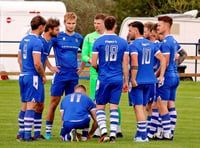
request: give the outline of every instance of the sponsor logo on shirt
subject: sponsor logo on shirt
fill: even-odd
[[[63,45],[62,48],[71,48],[76,49],[79,48],[75,46],[71,46]]]
[[[149,46],[149,43],[142,43],[142,46]]]
[[[117,41],[115,40],[105,40],[105,43],[117,43]]]

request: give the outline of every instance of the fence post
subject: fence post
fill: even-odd
[[[197,59],[195,59],[195,74],[197,74]],[[197,42],[196,47],[195,56],[197,56],[198,52],[198,46],[199,44]],[[195,83],[197,81],[197,77],[195,75]]]

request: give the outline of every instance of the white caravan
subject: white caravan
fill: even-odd
[[[187,51],[188,56],[194,56],[199,53],[196,53],[196,46],[194,45],[185,45],[185,43],[193,43],[199,43],[200,35],[200,19],[198,18],[196,18],[197,10],[192,10],[192,11],[184,13],[185,14],[165,14],[172,17],[173,19],[173,24],[171,29],[171,33],[179,43],[184,43],[180,45]],[[119,36],[127,40],[128,30],[128,24],[129,24],[134,21],[139,21],[143,23],[150,22],[158,23],[158,18],[156,17],[128,17],[124,19],[121,25]],[[186,60],[181,64],[187,66],[185,73],[195,73],[195,60]],[[197,73],[200,73],[200,67],[199,69],[200,62],[197,62],[196,69],[197,67]]]
[[[56,18],[60,20],[60,25],[61,25],[60,29],[63,30],[64,28],[64,15],[66,12],[66,8],[64,3],[63,2],[43,1],[0,1],[0,54],[17,54],[18,52],[19,46],[19,42],[25,35],[31,31],[30,22],[33,17],[37,15],[41,15],[42,16],[46,19],[50,18]],[[17,62],[17,58],[6,58],[0,57],[0,71],[13,72],[19,72],[19,66]],[[15,76],[9,76],[9,78],[18,78]],[[3,41],[10,41],[8,42],[1,42]],[[53,58],[51,61],[55,62],[54,61]],[[14,42],[15,43],[10,43],[10,42]]]

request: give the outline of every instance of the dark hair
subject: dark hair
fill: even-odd
[[[143,35],[144,30],[144,26],[143,23],[139,22],[140,21],[136,21],[131,23],[127,26],[131,26],[134,27],[138,29],[140,34]]]
[[[158,16],[158,21],[162,21],[170,24],[170,28],[173,23],[173,19],[171,17],[167,16],[160,16],[159,18]]]
[[[114,26],[116,23],[116,18],[113,16],[107,16],[104,21],[105,28],[108,30],[112,30]]]
[[[31,29],[34,30],[39,29],[37,28],[41,25],[45,26],[46,22],[46,21],[42,16],[38,15],[34,17],[33,17],[31,21]]]
[[[96,14],[94,18],[94,19],[98,20],[97,19],[105,20],[106,17],[107,16],[101,13],[98,14]]]
[[[152,26],[151,30],[152,31],[150,32],[155,31],[157,32],[157,28],[158,24],[156,23]]]
[[[84,85],[80,84],[79,84],[77,85],[76,85],[74,89],[76,90],[76,89],[80,88],[84,90],[86,93],[86,87]]]
[[[46,32],[50,29],[54,30],[53,29],[54,27],[58,27],[60,24],[59,20],[57,19],[50,18],[50,20],[49,18],[46,24],[44,32]]]

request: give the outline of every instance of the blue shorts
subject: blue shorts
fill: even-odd
[[[158,96],[160,96],[161,100],[170,101],[175,101],[176,99],[176,90],[178,86],[180,81],[179,77],[165,77],[163,85],[159,86],[158,87]]]
[[[147,105],[151,90],[151,88],[152,84],[140,84],[136,87],[132,87],[132,88],[129,93],[129,105],[132,106],[138,105],[142,105],[146,106]]]
[[[80,129],[89,128],[90,118],[89,117],[83,120],[78,122],[74,122],[66,121],[63,123],[63,127],[61,128],[60,135],[63,137],[65,137],[66,134],[71,133],[69,132],[73,129]]]
[[[148,99],[148,103],[151,103],[152,104],[156,97],[156,84],[153,84],[149,87],[151,87],[150,95]]]
[[[20,92],[21,98],[21,102],[44,102],[44,83],[43,85],[42,80],[40,76],[34,75],[23,75],[19,77]]]
[[[25,85],[24,87],[23,80],[24,76],[19,76],[19,86],[20,90],[21,102],[25,103],[26,102],[25,93],[25,89],[24,91]]]
[[[117,104],[117,105],[119,104],[122,91],[123,86],[123,82],[122,78],[121,80],[119,79],[114,80],[116,81],[104,80],[97,80],[96,88],[96,92],[95,96],[96,104],[100,105],[104,105],[108,103]]]
[[[153,102],[157,102],[158,96],[158,85],[160,84],[156,83],[155,86],[155,92]]]
[[[62,96],[65,91],[65,96],[74,92],[74,88],[78,83],[78,78],[77,80],[73,80],[59,81],[55,82],[51,84],[51,96]]]

